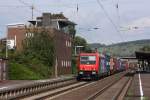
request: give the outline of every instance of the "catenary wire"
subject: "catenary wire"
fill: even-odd
[[[98,5],[99,5],[108,19],[111,23],[118,34],[118,35],[123,42],[124,42],[124,39],[120,33],[120,32],[117,27],[114,23],[110,16],[108,14],[104,7],[100,1],[101,0],[97,0]]]

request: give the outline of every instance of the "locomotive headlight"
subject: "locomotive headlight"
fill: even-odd
[[[93,68],[94,71],[97,69]]]
[[[92,74],[96,74],[95,70],[94,72],[93,70]]]
[[[79,74],[83,74],[83,72],[79,72]]]

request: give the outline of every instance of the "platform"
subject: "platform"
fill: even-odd
[[[47,82],[60,80],[69,78],[73,78],[75,76],[73,75],[65,75],[67,76],[64,75],[62,76],[60,76],[56,78],[45,79],[41,80],[1,80],[0,83],[0,90],[13,88],[16,87],[26,84],[31,84],[38,83]]]
[[[150,73],[140,72],[142,73],[136,73],[134,76],[134,78],[130,86],[126,95],[125,100],[150,100]]]

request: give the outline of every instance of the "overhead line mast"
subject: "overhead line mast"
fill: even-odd
[[[31,17],[32,21],[34,17],[34,10],[35,8],[33,4],[31,5],[27,3],[22,0],[18,0],[18,1],[26,6],[30,7],[31,9]]]
[[[34,6],[33,5],[31,6],[32,12],[32,19],[33,21],[34,13]]]
[[[117,0],[117,3],[115,4],[116,12],[117,10],[118,22],[119,30],[120,34],[123,33],[124,33],[124,32],[120,30],[121,26],[121,18],[119,8],[120,10],[119,1],[120,0]]]
[[[100,1],[101,0],[97,0],[98,5],[100,6],[106,16],[113,26],[116,31],[123,42],[125,42],[124,39],[120,33],[120,32],[115,24],[111,18],[108,14],[104,7]]]

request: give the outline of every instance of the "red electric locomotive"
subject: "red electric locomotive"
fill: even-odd
[[[99,57],[100,57],[99,53],[82,53],[79,55],[78,62],[78,73],[77,80],[79,80],[83,78],[89,79],[94,78],[98,78],[99,63]]]

